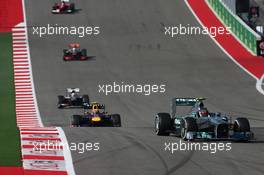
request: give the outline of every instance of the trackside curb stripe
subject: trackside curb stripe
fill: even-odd
[[[44,174],[57,175],[61,174],[66,175],[75,175],[72,161],[71,152],[67,149],[65,149],[61,146],[52,151],[48,150],[41,152],[36,148],[34,144],[45,143],[47,144],[51,142],[69,146],[62,128],[49,127],[45,128],[42,123],[38,106],[35,91],[32,69],[28,38],[28,34],[25,11],[25,2],[22,0],[22,4],[24,17],[24,22],[18,24],[12,29],[13,47],[13,56],[14,78],[15,89],[16,105],[16,119],[20,132],[21,145],[22,153],[22,157],[24,172],[32,171],[32,174]],[[40,149],[48,147],[41,145]]]
[[[256,73],[255,74],[246,68],[242,65],[241,66],[240,62],[236,60],[241,58],[237,58],[233,57],[232,53],[229,53],[221,44],[221,42],[217,41],[218,40],[210,35],[209,35],[211,38],[222,51],[237,65],[243,70],[247,73],[257,81],[256,83],[256,87],[259,92],[263,95],[264,95],[264,92],[261,85],[263,82],[264,81],[260,82],[261,81],[261,77],[258,76],[260,75],[255,75]],[[194,10],[192,6],[192,5],[188,2],[192,0],[184,0],[187,6],[201,26],[206,27],[198,16]],[[252,53],[251,55],[242,45],[241,47],[243,50],[243,52],[252,57]],[[212,11],[210,7],[208,5],[206,0],[203,0],[206,2],[198,1],[198,0],[194,2],[197,3],[206,3],[206,4],[210,10],[211,11]],[[231,36],[234,37],[238,44],[239,43],[240,43],[233,35]],[[229,48],[229,52],[231,50],[233,49]],[[215,15],[215,14],[213,11],[212,13]],[[219,20],[217,16],[214,17],[217,18]],[[239,55],[240,56],[235,56],[237,57],[241,56]],[[264,76],[263,74],[262,78]],[[202,10],[204,9],[199,9]],[[264,74],[264,71],[263,72]]]

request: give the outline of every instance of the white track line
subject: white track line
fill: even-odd
[[[264,88],[263,90],[264,83],[263,85],[264,81],[264,75],[260,78],[262,79],[257,80],[256,87],[256,88],[260,93],[264,95]]]
[[[57,129],[59,132],[60,137],[62,141],[62,142],[66,147],[63,152],[65,160],[66,168],[66,169],[69,174],[70,175],[75,175],[75,173],[73,165],[71,153],[69,149],[68,149],[69,147],[67,139],[65,134],[62,128],[61,127],[57,127]]]

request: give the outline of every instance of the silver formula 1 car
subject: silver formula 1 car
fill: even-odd
[[[243,117],[239,117],[234,120],[232,118],[218,112],[209,112],[207,108],[205,107],[203,102],[206,98],[173,98],[171,105],[171,114],[167,113],[160,113],[156,114],[155,119],[155,131],[157,135],[169,135],[172,133],[181,138],[185,140],[203,139],[207,139],[211,140],[214,139],[218,140],[220,139],[242,141],[247,141],[253,139],[253,133],[251,132],[249,120]],[[190,112],[184,115],[180,115],[176,114],[176,107],[181,107],[186,106],[191,107]]]
[[[80,95],[80,89],[78,88],[67,88],[66,90],[66,94],[65,96],[59,95],[58,98],[58,108],[62,109],[63,108],[72,108],[70,107],[79,108],[83,108],[89,104],[89,96],[87,95]]]

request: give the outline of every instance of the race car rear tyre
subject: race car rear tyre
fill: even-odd
[[[83,95],[83,103],[89,104],[90,103],[89,98],[89,96],[87,95]]]
[[[242,118],[237,118],[234,122],[234,132],[250,132],[250,126],[249,122],[247,118],[244,118],[240,117]]]
[[[171,123],[171,119],[170,114],[166,113],[158,113],[155,118],[155,131],[157,135],[162,136],[168,136],[170,134],[171,126],[172,126]]]
[[[74,127],[80,127],[82,123],[82,116],[78,115],[74,115],[72,116],[71,125]]]
[[[70,59],[66,59],[69,58],[70,54],[69,54],[67,49],[63,49],[63,59],[64,61],[68,61]]]
[[[86,58],[87,54],[87,50],[86,49],[82,49],[81,52],[82,56],[85,56]]]
[[[58,98],[58,108],[60,108],[60,109],[64,107],[60,104],[64,104],[63,103],[65,99],[64,96],[59,95]]]
[[[71,3],[70,5],[70,9],[73,13],[75,10],[75,4]]]
[[[196,121],[196,119],[191,117],[187,117],[181,120],[181,138],[184,140],[188,140],[187,136],[187,132],[196,132],[198,131],[198,127]]]
[[[112,115],[111,116],[112,126],[115,127],[121,127],[121,118],[119,114],[114,114]]]

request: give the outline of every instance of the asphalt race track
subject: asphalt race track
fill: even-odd
[[[199,25],[183,1],[165,0],[76,0],[76,8],[80,8],[77,14],[71,15],[53,15],[49,12],[54,2],[39,0],[26,0],[26,13],[28,26],[44,26],[48,24],[70,26],[101,26],[101,35],[82,38],[67,36],[52,36],[40,38],[32,34],[32,28],[29,28],[29,38],[34,80],[40,112],[45,126],[62,126],[65,132],[69,142],[100,142],[100,151],[92,151],[81,154],[72,151],[75,170],[77,175],[116,175],[120,174],[129,175],[141,174],[146,175],[178,174],[187,175],[196,174],[213,175],[250,174],[255,175],[264,173],[263,161],[264,153],[263,145],[264,141],[263,129],[264,121],[263,116],[264,96],[257,92],[255,86],[255,80],[233,63],[215,44],[208,36],[195,35],[170,38],[164,35],[164,25]],[[212,111],[216,110],[232,115],[248,117],[256,133],[257,141],[252,143],[232,143],[232,150],[227,152],[218,152],[214,154],[204,151],[178,151],[173,154],[164,151],[164,142],[180,142],[176,137],[158,137],[153,133],[154,114],[163,111],[169,111],[169,102],[172,97],[193,97],[204,96],[208,98],[206,105]],[[67,87],[79,87],[83,93],[88,93],[92,101],[97,101],[105,104],[110,113],[120,113],[123,127],[119,128],[69,128],[69,121],[72,114],[82,114],[83,110],[60,110],[56,109],[57,95],[64,94]],[[166,84],[166,93],[147,96],[140,94],[112,94],[107,96],[98,92],[98,84],[111,84],[115,82],[132,84]],[[92,59],[84,62],[62,62],[62,51],[70,42],[77,42],[87,49],[89,54],[96,56]]]

